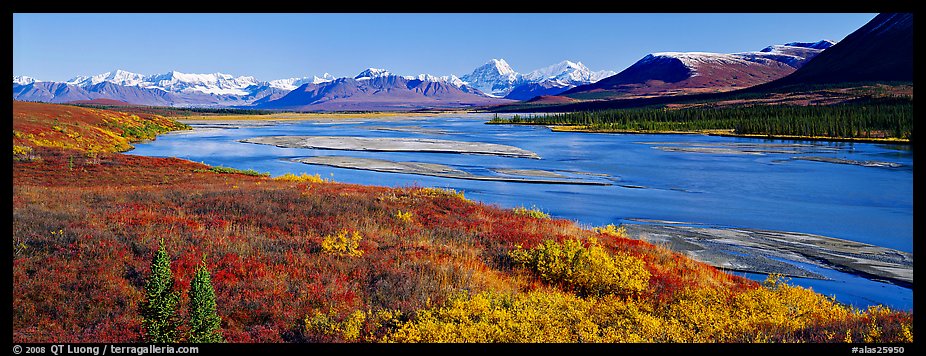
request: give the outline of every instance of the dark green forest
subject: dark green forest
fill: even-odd
[[[660,107],[569,112],[522,116],[517,114],[510,118],[495,118],[488,123],[494,124],[524,124],[580,126],[593,131],[677,131],[732,130],[737,134],[781,135],[844,138],[862,138],[885,137],[912,139],[913,127],[913,100],[908,97],[885,97],[879,98],[865,97],[841,104],[801,106],[793,105],[765,105],[722,107],[695,107],[680,109],[671,109]]]

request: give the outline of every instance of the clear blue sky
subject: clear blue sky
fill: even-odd
[[[148,74],[162,73],[172,70],[189,73],[221,72],[236,75],[252,75],[262,80],[318,75],[328,72],[336,76],[353,76],[368,67],[384,68],[401,75],[428,73],[438,75],[465,74],[492,58],[505,58],[516,71],[525,72],[567,59],[582,62],[593,70],[608,69],[619,72],[648,53],[663,51],[697,51],[726,53],[759,50],[768,45],[795,41],[840,40],[877,14],[846,14],[13,14],[13,75],[28,75],[43,80],[63,81],[77,75],[97,74],[116,69]]]

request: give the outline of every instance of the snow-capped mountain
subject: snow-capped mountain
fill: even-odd
[[[336,110],[409,110],[424,108],[460,108],[507,103],[511,101],[489,97],[461,83],[460,79],[452,75],[441,77],[425,74],[414,76],[403,76],[395,75],[384,69],[368,68],[353,78],[347,77],[321,83],[307,83],[275,100],[263,101],[257,104],[256,108],[295,110],[329,111]],[[459,88],[455,83],[462,84]]]
[[[521,79],[521,75],[512,69],[504,59],[491,59],[489,62],[475,69],[469,74],[459,77],[463,82],[489,95],[496,97],[504,97],[516,84]]]
[[[447,83],[459,89],[464,92],[489,97],[494,97],[484,93],[480,90],[469,85],[454,74],[439,76],[428,74],[420,74],[416,76],[404,76],[402,77],[408,80],[414,80]]]
[[[139,74],[121,70],[117,70],[93,76],[78,76],[64,83],[84,87],[101,83],[107,82],[119,85],[130,86],[141,86],[146,80],[146,76]]]
[[[356,76],[355,75],[354,79],[359,80],[367,80],[380,77],[385,77],[393,75],[388,71],[384,69],[372,68],[368,68]]]
[[[565,59],[564,61],[542,68],[532,71],[524,75],[523,79],[533,82],[540,82],[550,80],[574,86],[596,82],[617,73],[609,70],[596,71],[592,71],[580,62],[573,62]]]
[[[326,72],[321,78],[316,76],[308,77],[280,79],[267,82],[258,80],[252,76],[235,76],[223,73],[195,74],[173,71],[161,74],[149,75],[144,75],[121,70],[116,70],[111,72],[90,76],[78,76],[64,83],[86,88],[86,87],[106,82],[118,85],[162,90],[168,92],[190,94],[199,93],[213,95],[249,96],[266,89],[271,88],[288,91],[296,88],[306,83],[321,83],[335,78]]]
[[[266,101],[276,99],[305,83],[324,83],[335,78],[326,72],[321,78],[316,76],[265,81],[258,80],[252,76],[235,76],[223,73],[195,74],[173,71],[161,74],[146,75],[120,70],[89,76],[79,76],[58,85],[52,85],[26,77],[14,77],[14,98],[20,100],[32,100],[58,102],[65,102],[75,100],[110,99],[145,105],[196,106],[213,107],[250,105],[262,100]]]
[[[159,74],[147,75],[121,70],[117,70],[95,75],[75,77],[63,83],[48,83],[37,85],[34,79],[26,77],[14,77],[14,99],[59,102],[78,100],[112,99],[142,105],[192,106],[209,107],[266,105],[305,85],[321,86],[343,79],[358,81],[376,81],[382,79],[393,82],[400,78],[409,85],[408,89],[416,91],[430,99],[464,95],[458,100],[463,106],[473,103],[504,102],[499,100],[487,101],[470,97],[501,98],[514,92],[508,99],[523,100],[539,95],[554,95],[578,85],[590,83],[613,73],[608,71],[591,71],[580,62],[565,61],[524,74],[517,73],[504,59],[494,59],[461,78],[453,74],[439,76],[426,73],[416,75],[400,76],[380,68],[368,68],[352,78],[337,78],[327,73],[321,76],[299,77],[262,81],[252,76],[238,76],[222,73],[197,74],[175,71]],[[356,96],[351,89],[343,95]],[[371,84],[364,87],[376,87],[380,84]]]
[[[410,75],[404,76],[402,77],[408,80],[412,80],[431,81],[436,82],[440,81],[445,82],[449,82],[451,77],[451,76],[437,76],[429,74],[420,74],[416,76]],[[457,76],[453,76],[455,78]]]
[[[579,85],[592,83],[615,74],[613,71],[592,71],[580,62],[575,62],[567,60],[523,74],[514,71],[504,59],[493,59],[468,74],[460,77],[462,82],[494,97],[504,97],[509,99],[526,100],[538,95],[554,95]]]
[[[28,85],[39,81],[37,79],[27,76],[13,76],[13,84],[16,85]]]
[[[248,95],[252,92],[246,89],[268,84],[259,81],[251,76],[243,76],[235,77],[229,74],[220,73],[202,74],[193,74],[183,73],[176,71],[172,71],[167,73],[152,76],[145,78],[145,81],[137,86],[160,89],[170,92],[179,93],[194,93],[196,92],[215,95],[237,95],[241,96]]]
[[[767,47],[759,51],[724,54],[704,52],[660,52],[647,55],[620,73],[592,84],[582,85],[566,91],[562,94],[571,96],[591,92],[597,97],[636,95],[650,96],[655,95],[671,95],[683,93],[728,91],[766,83],[788,75],[834,44],[833,41],[824,40],[815,42],[795,42]]]
[[[643,58],[641,62],[649,61],[660,58],[672,58],[678,60],[693,71],[693,76],[698,75],[697,68],[705,64],[748,64],[748,62],[767,64],[771,61],[780,62],[797,69],[805,62],[823,50],[832,46],[836,43],[828,40],[823,40],[816,42],[794,42],[781,45],[773,45],[756,52],[746,52],[726,54],[702,52],[663,52],[651,54]]]
[[[833,46],[836,42],[829,40],[824,39],[816,42],[793,42],[787,43],[783,46],[809,48],[823,50]],[[763,52],[767,52],[767,50],[762,50]]]
[[[330,73],[324,73],[323,77],[314,76],[312,77],[292,78],[273,80],[268,83],[270,87],[288,91],[293,90],[304,84],[310,83],[313,84],[318,84],[331,81],[335,79]]]

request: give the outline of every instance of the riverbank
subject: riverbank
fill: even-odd
[[[179,117],[175,117],[176,120],[187,124],[191,123],[238,122],[261,121],[334,121],[349,119],[396,119],[420,117],[435,117],[453,115],[458,115],[462,113],[470,113],[465,111],[449,111],[447,112],[367,112],[361,113],[277,113],[261,115],[193,115]]]
[[[781,140],[808,141],[845,142],[902,144],[907,145],[912,144],[911,140],[898,138],[847,138],[816,136],[780,135],[738,134],[734,133],[733,130],[706,130],[684,131],[675,131],[669,130],[665,131],[653,130],[616,130],[596,129],[585,126],[561,125],[534,124],[528,123],[488,123],[486,124],[510,125],[546,126],[555,132],[607,133],[616,134],[660,134],[701,135],[729,137],[736,137],[766,139]]]

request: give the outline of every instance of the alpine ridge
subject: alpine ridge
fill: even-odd
[[[255,108],[309,111],[378,110],[413,110],[427,108],[462,108],[509,103],[509,100],[489,97],[476,90],[465,90],[458,87],[450,80],[456,77],[441,78],[422,74],[416,77],[395,75],[383,69],[369,68],[352,78],[348,77],[321,83],[306,83],[278,99],[259,103]]]
[[[641,97],[729,91],[754,86],[787,76],[835,43],[827,39],[815,42],[794,42],[782,45],[769,46],[759,51],[726,54],[703,52],[662,52],[649,54],[618,74],[587,85],[582,85],[561,93],[574,98],[594,98]]]

